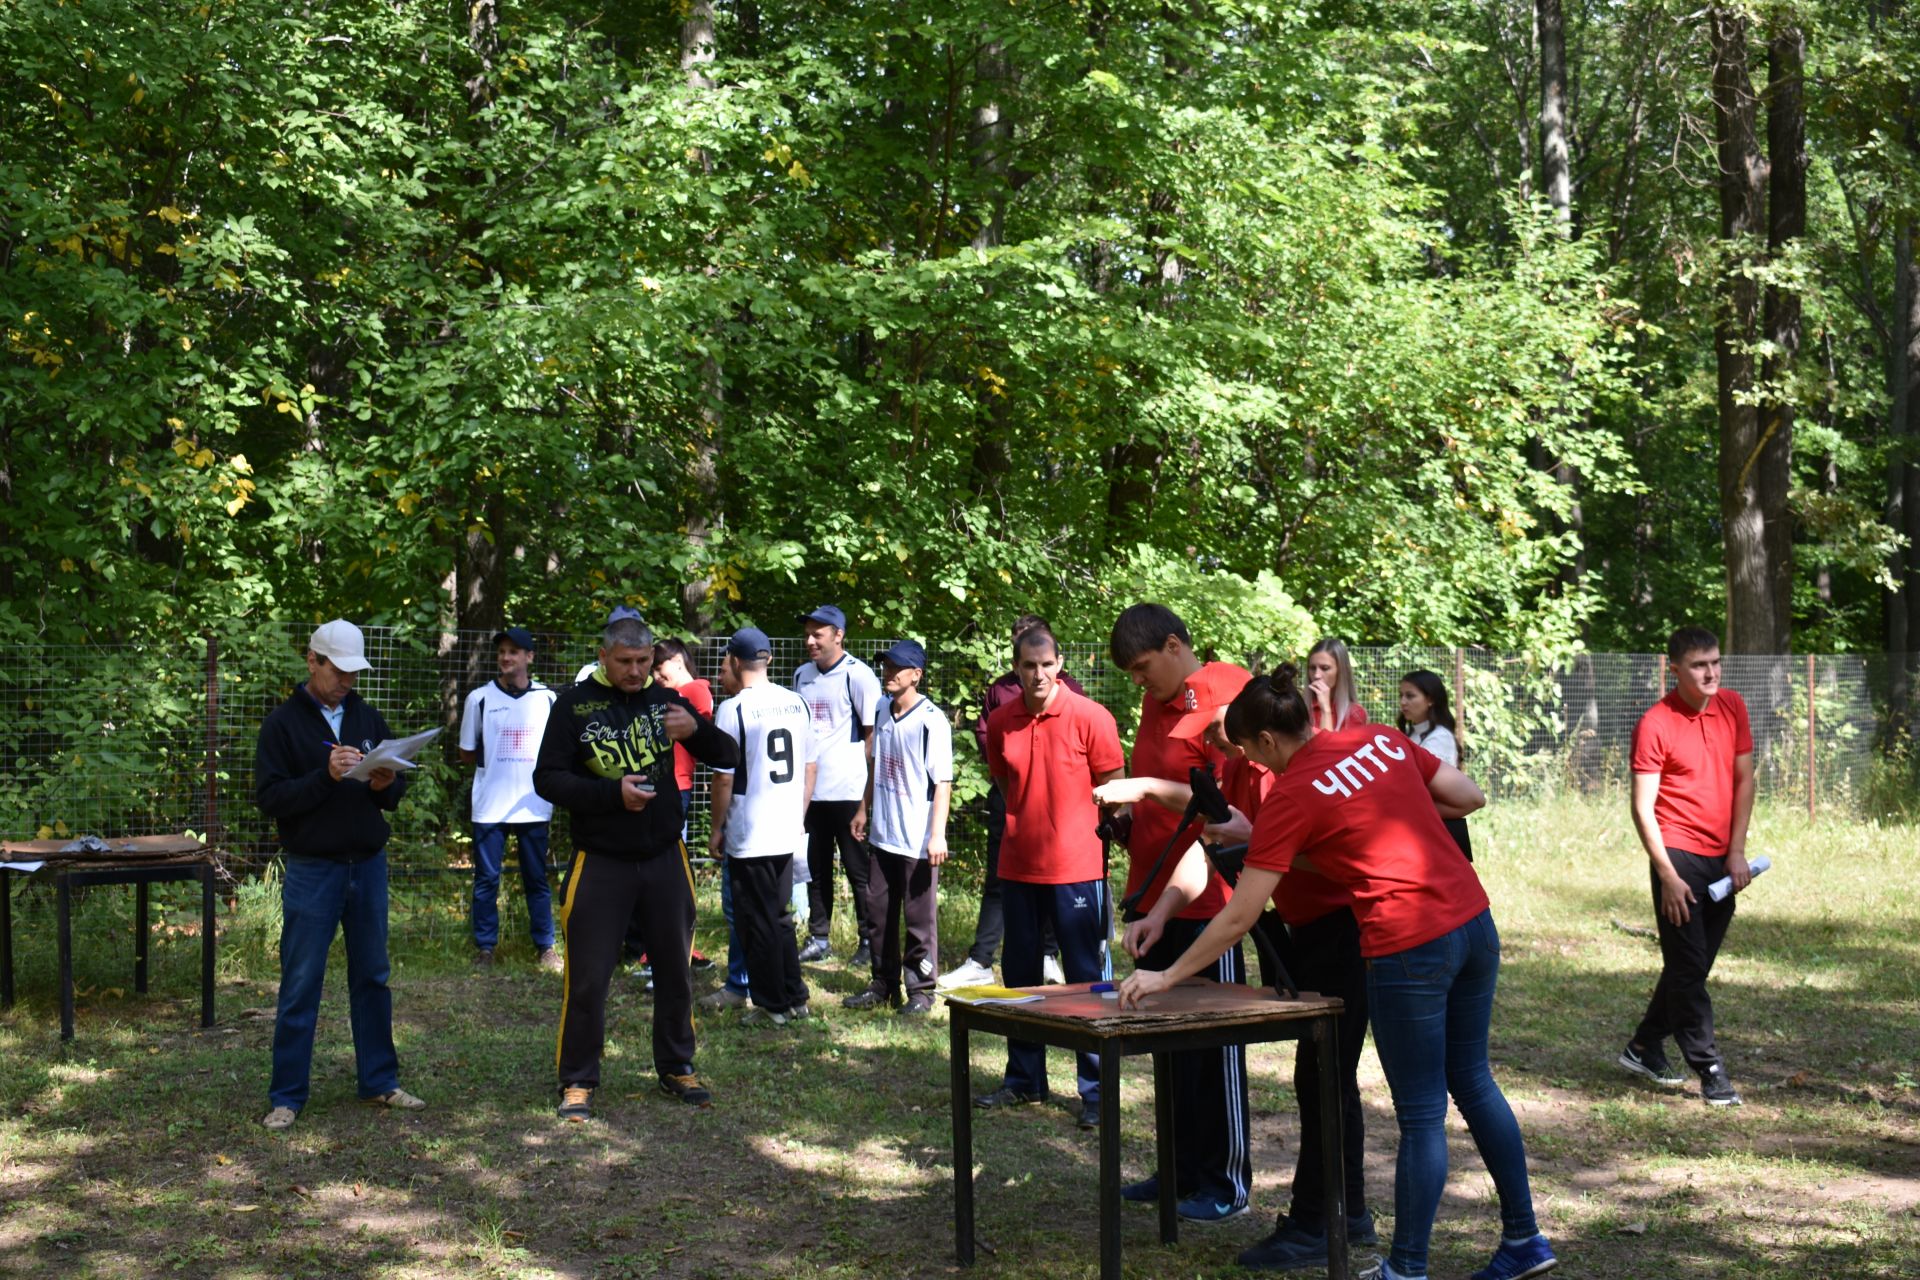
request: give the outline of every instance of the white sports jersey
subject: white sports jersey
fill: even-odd
[[[470,692],[463,707],[459,743],[461,749],[477,753],[478,765],[472,791],[471,817],[478,824],[547,822],[552,816],[552,804],[534,793],[532,771],[556,694],[536,680],[524,692],[516,694],[503,690],[496,679]]]
[[[881,711],[874,730],[873,797],[869,817],[869,838],[872,844],[891,853],[917,858],[925,858],[931,830],[935,786],[953,781],[951,727],[945,714],[929,699],[922,696],[903,715],[894,716],[891,701]]]
[[[806,704],[795,694],[767,681],[748,686],[715,709],[714,724],[739,744],[742,762],[733,770],[715,770],[733,776],[732,793],[723,835],[723,848],[728,857],[753,858],[804,853],[807,837],[804,829],[806,765],[814,758]]]
[[[815,800],[861,801],[865,793],[867,781],[866,749],[861,729],[871,728],[883,697],[879,680],[869,665],[848,653],[824,673],[811,661],[802,664],[794,674],[793,687],[805,701],[813,718],[814,754],[818,767]]]

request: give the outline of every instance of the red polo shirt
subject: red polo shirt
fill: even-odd
[[[1184,687],[1180,698],[1167,705],[1146,697],[1129,767],[1129,776],[1160,778],[1187,783],[1191,767],[1198,766],[1213,770],[1224,757],[1201,738],[1182,739],[1169,736],[1168,729],[1186,713]],[[1151,801],[1132,806],[1128,879],[1124,896],[1130,897],[1139,890],[1180,823],[1180,814]],[[1217,915],[1230,896],[1230,889],[1209,861],[1206,884],[1200,895],[1179,912],[1175,918],[1205,920]],[[1140,912],[1150,912],[1173,874],[1184,847],[1170,853],[1137,905]],[[1205,821],[1197,817],[1187,831],[1186,846],[1200,838]]]
[[[1103,879],[1102,844],[1096,832],[1100,814],[1091,794],[1097,777],[1122,769],[1125,763],[1113,714],[1091,699],[1061,687],[1048,707],[1037,715],[1028,711],[1024,698],[1015,698],[996,709],[987,720],[987,756],[990,773],[1003,780],[1007,812],[998,871],[1003,880],[1041,884],[1065,884]]]
[[[1659,776],[1660,786],[1654,809],[1664,845],[1706,857],[1725,857],[1730,841],[1735,781],[1735,757],[1754,751],[1747,709],[1741,696],[1723,688],[1708,699],[1706,706],[1697,712],[1674,690],[1643,714],[1634,731],[1630,771]]]
[[[1372,725],[1316,735],[1297,753],[1269,791],[1254,829],[1246,864],[1283,873],[1283,886],[1298,856],[1308,857],[1320,874],[1351,894],[1364,957],[1380,957],[1421,945],[1455,929],[1490,905],[1471,864],[1462,858],[1442,822],[1426,785],[1441,763],[1394,729]]]

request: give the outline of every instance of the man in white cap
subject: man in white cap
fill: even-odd
[[[273,1044],[267,1129],[287,1130],[307,1101],[314,1036],[329,947],[337,931],[344,934],[358,1097],[370,1105],[417,1111],[427,1104],[398,1086],[398,1063],[392,1034],[387,943],[388,923],[387,818],[406,790],[406,779],[382,768],[361,781],[346,776],[376,744],[393,736],[381,715],[353,691],[358,675],[368,667],[361,630],[337,618],[314,631],[305,654],[309,678],[269,715],[259,734],[255,766],[255,800],[275,820],[284,857],[280,988]]]

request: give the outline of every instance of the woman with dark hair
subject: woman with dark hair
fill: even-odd
[[[1440,676],[1430,670],[1418,669],[1404,675],[1400,684],[1398,726],[1412,741],[1445,763],[1456,768],[1460,766],[1462,753],[1455,734],[1455,719],[1450,710],[1447,688]],[[1471,838],[1465,818],[1445,818],[1444,824],[1467,861],[1472,862]]]
[[[1308,700],[1314,727],[1322,731],[1349,728],[1370,722],[1367,710],[1358,702],[1349,649],[1345,642],[1337,638],[1327,637],[1318,641],[1310,651],[1306,666],[1308,682],[1303,692]]]
[[[1501,1205],[1502,1238],[1490,1262],[1473,1280],[1522,1280],[1550,1271],[1558,1263],[1534,1216],[1523,1139],[1511,1109],[1490,1072],[1488,1037],[1501,948],[1484,889],[1445,833],[1441,816],[1463,816],[1485,804],[1474,782],[1388,727],[1367,726],[1314,734],[1307,702],[1289,666],[1272,676],[1252,681],[1230,705],[1225,730],[1250,760],[1274,772],[1274,783],[1254,822],[1246,863],[1230,903],[1169,970],[1135,972],[1121,988],[1121,1005],[1131,1007],[1199,972],[1246,931],[1285,876],[1296,868],[1315,872],[1351,892],[1365,960],[1372,1031],[1393,1098],[1401,1140],[1396,1165],[1394,1239],[1390,1255],[1362,1273],[1362,1280],[1425,1280],[1430,1235],[1448,1173],[1445,1119],[1449,1096],[1458,1107],[1495,1185]]]

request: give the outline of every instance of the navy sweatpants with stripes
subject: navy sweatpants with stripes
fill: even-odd
[[[1176,1192],[1182,1198],[1204,1193],[1237,1209],[1248,1204],[1251,1183],[1250,1116],[1244,1045],[1171,1054],[1174,1095]],[[1160,971],[1170,968],[1206,928],[1208,920],[1171,920],[1156,943],[1137,963],[1137,969]],[[1244,983],[1248,976],[1238,942],[1198,976],[1225,983]]]
[[[1002,879],[1002,898],[1005,928],[1001,970],[1006,985],[1013,987],[1039,986],[1043,983],[1044,923],[1050,923],[1059,948],[1059,958],[1067,983],[1111,980],[1109,889],[1104,880],[1054,884],[1036,884]],[[1004,1084],[1025,1093],[1048,1095],[1044,1045],[1010,1039]],[[1099,1101],[1099,1066],[1097,1056],[1076,1053],[1077,1089],[1084,1103]]]

